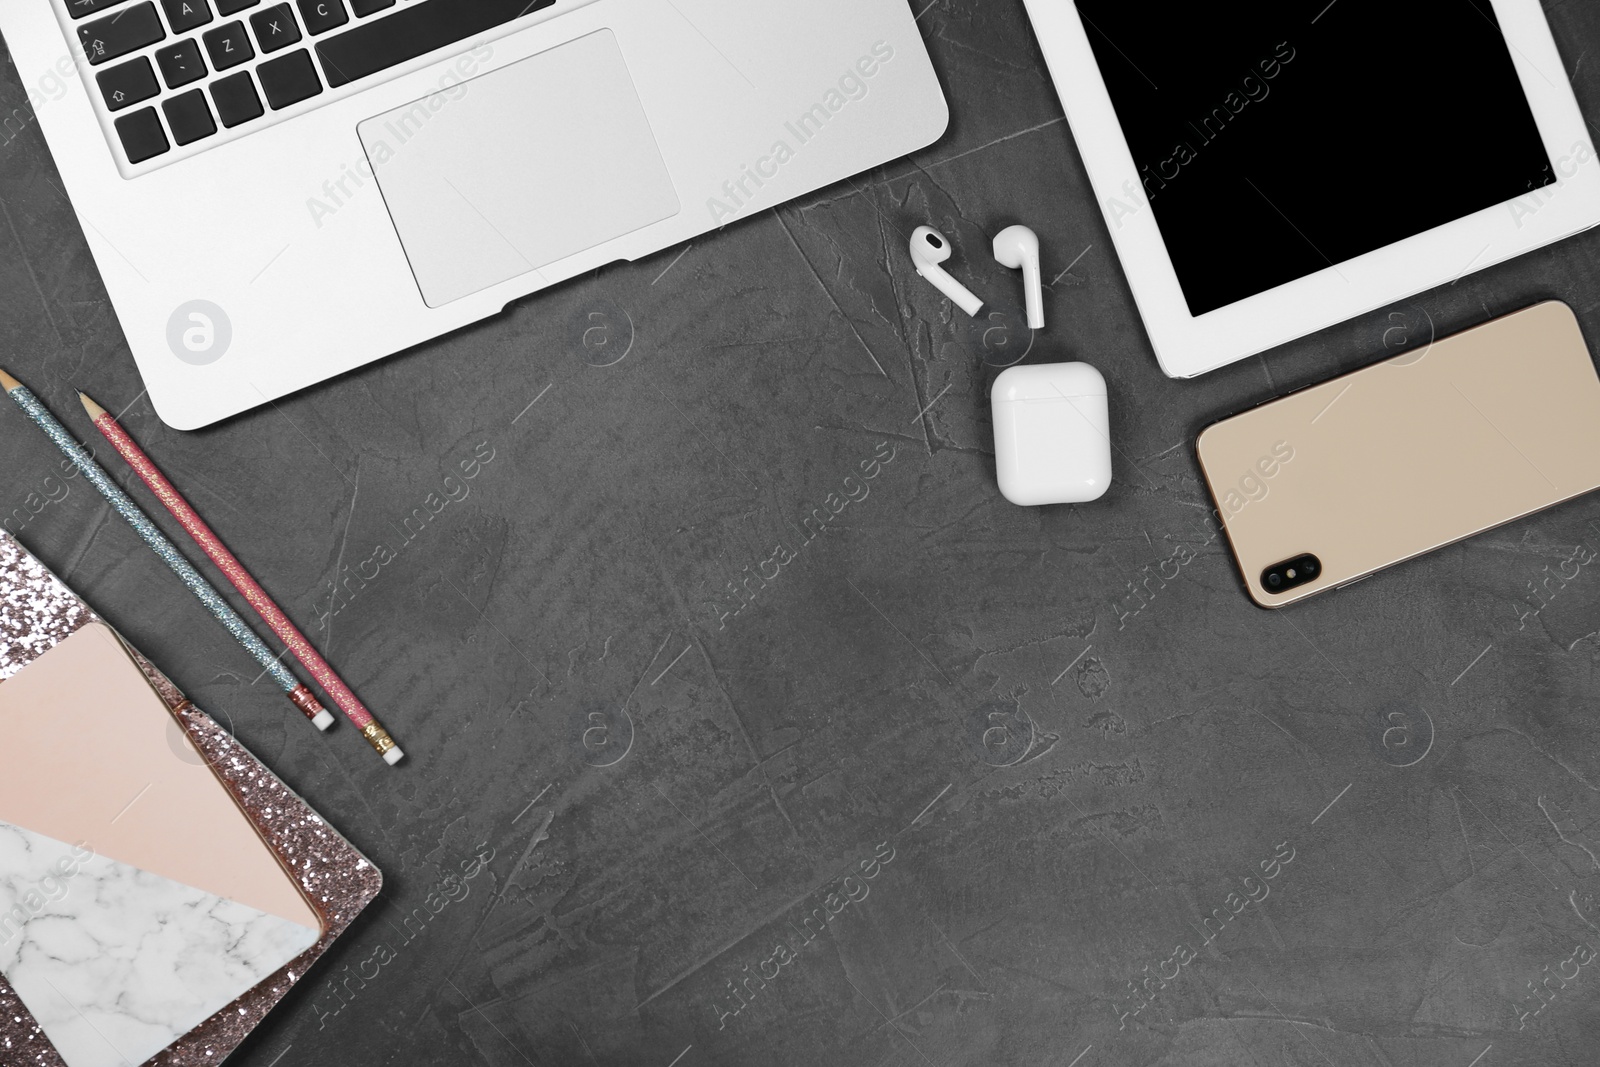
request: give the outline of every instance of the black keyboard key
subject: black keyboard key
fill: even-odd
[[[142,56],[133,60],[99,72],[96,79],[108,108],[114,112],[158,94],[160,90],[149,61]]]
[[[162,103],[174,141],[181,147],[216,133],[216,126],[202,90],[194,89],[167,100]]]
[[[349,20],[343,4],[343,0],[297,0],[302,19],[308,32],[313,35],[320,34],[343,25]]]
[[[66,4],[70,17],[74,19],[79,19],[91,14],[97,13],[123,1],[124,0],[67,0]]]
[[[358,24],[345,32],[315,45],[330,87],[336,87],[418,57],[439,48],[455,44],[526,15],[553,5],[557,0],[419,0],[378,21]]]
[[[153,3],[146,2],[79,26],[78,33],[81,45],[91,65],[98,65],[163,39],[165,34]]]
[[[202,37],[214,68],[221,72],[253,58],[254,52],[242,22],[235,21],[204,33]]]
[[[147,107],[117,119],[114,124],[129,162],[136,164],[168,151],[170,147],[154,107]]]
[[[364,17],[388,8],[394,5],[395,0],[351,0],[351,6],[357,17]]]
[[[260,3],[260,0],[216,0],[216,7],[219,14],[223,16],[231,15],[255,6]]]
[[[207,71],[197,43],[192,39],[184,39],[172,45],[157,50],[155,54],[156,61],[168,88],[177,88],[203,77]]]
[[[241,72],[216,80],[210,87],[213,102],[222,125],[229,128],[261,116],[264,110],[248,72]]]
[[[288,4],[283,3],[252,15],[250,20],[262,53],[269,53],[295,43],[302,38],[293,14]]]
[[[262,63],[255,69],[264,93],[272,109],[279,110],[318,94],[323,90],[308,52],[298,51]]]
[[[162,6],[166,13],[169,24],[174,34],[180,34],[211,22],[213,17],[206,0],[161,0]]]

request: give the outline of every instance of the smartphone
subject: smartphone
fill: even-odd
[[[1600,378],[1572,309],[1549,300],[1207,426],[1196,441],[1199,461],[1250,597],[1261,607],[1277,608],[1363,579],[1378,571],[1600,488]]]

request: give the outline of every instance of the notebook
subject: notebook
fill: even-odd
[[[221,1062],[382,887],[377,870],[198,709],[8,537],[0,538],[0,847],[0,1061],[68,1067],[108,1067]]]

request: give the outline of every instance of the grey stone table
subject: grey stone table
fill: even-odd
[[[955,109],[951,132],[931,149],[705,239],[523,301],[498,318],[198,434],[169,431],[152,414],[14,70],[0,78],[0,238],[2,362],[67,417],[82,386],[123,418],[401,740],[411,759],[389,771],[346,726],[316,737],[82,480],[46,483],[56,457],[19,415],[0,410],[0,510],[10,528],[385,869],[386,893],[236,1057],[239,1065],[1096,1065],[1466,1067],[1600,1063],[1600,756],[1594,721],[1600,633],[1600,498],[1568,504],[1283,613],[1253,608],[1220,541],[1191,448],[1196,431],[1220,416],[1546,297],[1565,299],[1600,338],[1600,233],[1568,241],[1191,382],[1167,381],[1158,370],[1018,0],[934,0],[919,21]],[[1022,350],[1029,361],[1090,360],[1110,381],[1117,484],[1092,506],[1020,509],[996,490],[986,388]],[[985,235],[1021,219],[1042,234],[1051,329],[1039,337],[957,315],[908,269],[905,235],[925,221],[951,235],[976,286],[997,295],[1019,287],[983,254]],[[1548,12],[1581,102],[1600,115],[1600,8],[1554,3]],[[1410,130],[1379,131],[1417,172],[1472,162]]]

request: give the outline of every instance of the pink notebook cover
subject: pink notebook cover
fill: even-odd
[[[300,883],[325,930],[318,942],[288,965],[147,1061],[146,1067],[191,1067],[218,1063],[230,1054],[380,892],[383,879],[378,869],[212,719],[187,702],[178,689],[134,649],[129,652],[176,717],[200,756],[210,764],[251,823]],[[13,538],[0,530],[0,683],[18,672],[84,625],[103,621]],[[13,989],[0,977],[0,1061],[8,1067],[66,1067]]]

